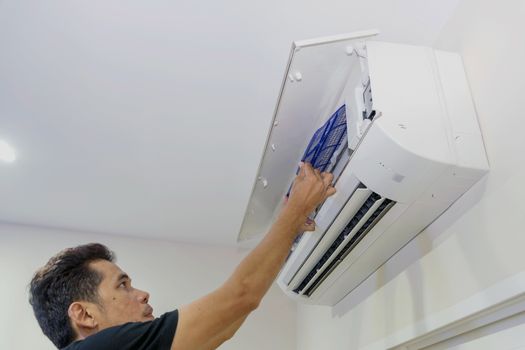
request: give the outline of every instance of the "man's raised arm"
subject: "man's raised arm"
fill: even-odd
[[[312,168],[310,164],[301,164],[301,168],[295,180],[287,203],[282,210],[279,216],[263,240],[242,261],[228,280],[218,289],[206,296],[188,305],[182,307],[179,311],[179,320],[172,346],[172,350],[203,350],[214,349],[233,336],[249,313],[256,309],[283,265],[297,234],[302,231],[310,231],[314,229],[314,224],[308,224],[308,215],[328,197],[334,194],[335,190],[331,185],[333,178],[330,173],[322,173]]]

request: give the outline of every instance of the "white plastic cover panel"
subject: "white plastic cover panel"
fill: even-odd
[[[367,31],[319,39],[294,42],[285,76],[261,163],[239,236],[239,240],[244,240],[266,232],[280,208],[288,188],[296,173],[297,165],[314,131],[326,121],[344,102],[343,91],[352,73],[360,79],[362,70],[359,53],[363,48],[364,40],[377,35],[377,31]]]

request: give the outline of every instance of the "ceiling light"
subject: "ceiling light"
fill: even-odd
[[[2,140],[0,140],[0,161],[3,161],[11,163],[11,162],[15,161],[16,157],[16,155],[14,149],[6,142]]]

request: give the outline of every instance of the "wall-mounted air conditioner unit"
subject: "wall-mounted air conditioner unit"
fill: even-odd
[[[265,233],[277,215],[293,180],[300,160],[305,160],[322,170],[333,172],[337,194],[331,197],[314,213],[317,226],[316,232],[303,234],[296,242],[278,279],[279,285],[291,296],[301,301],[318,304],[334,305],[355,288],[410,240],[440,215],[488,171],[488,163],[460,55],[424,47],[367,41],[378,33],[371,31],[294,43],[261,163],[239,236],[240,241]]]

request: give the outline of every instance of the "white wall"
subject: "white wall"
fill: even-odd
[[[132,278],[136,287],[149,291],[151,295],[150,303],[154,307],[156,316],[193,300],[219,286],[229,275],[244,255],[230,248],[176,244],[167,242],[54,230],[47,230],[31,227],[0,224],[0,319],[0,349],[54,349],[52,343],[41,333],[27,300],[27,286],[35,270],[44,264],[50,257],[63,248],[94,241],[106,244],[117,253],[117,262]],[[262,349],[286,350],[295,349],[296,307],[279,290],[272,288],[257,311],[249,317],[234,339],[223,345],[220,349],[229,350]]]
[[[472,295],[525,270],[524,248],[525,204],[525,164],[524,160],[525,142],[525,117],[523,111],[525,84],[525,49],[523,33],[525,33],[525,1],[463,0],[436,42],[438,48],[457,51],[462,54],[485,142],[492,172],[460,200],[446,213],[378,271],[362,286],[335,308],[300,306],[298,312],[298,350],[318,349],[345,350],[362,348],[416,322],[460,303]]]
[[[424,350],[495,350],[525,350],[525,312],[505,319],[456,336],[437,343]]]

